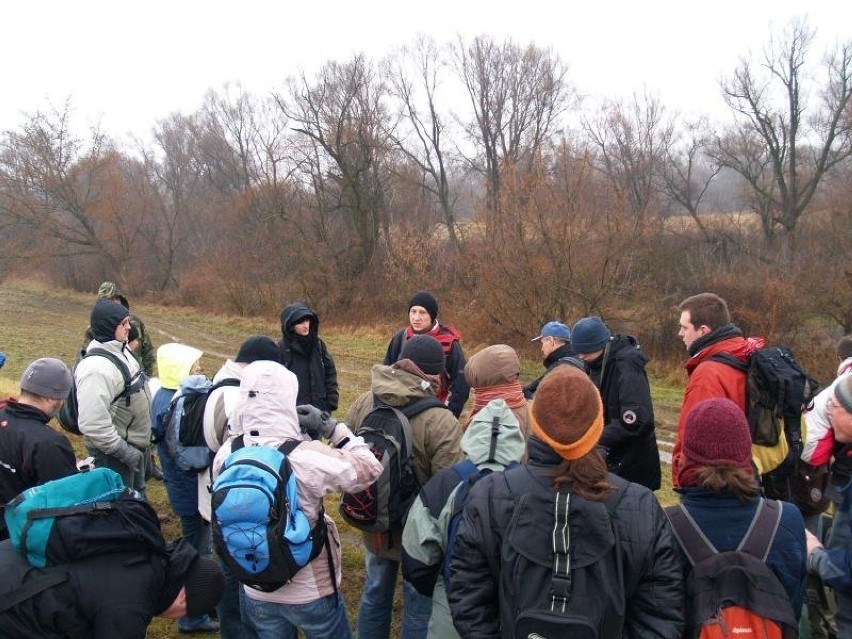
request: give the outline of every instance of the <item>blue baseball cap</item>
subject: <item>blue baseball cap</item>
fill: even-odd
[[[551,337],[565,341],[570,341],[571,337],[571,329],[566,325],[557,321],[550,321],[543,325],[539,335],[531,341],[536,341],[545,337]]]

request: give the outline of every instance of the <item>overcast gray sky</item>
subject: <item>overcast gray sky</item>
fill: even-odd
[[[819,33],[810,57],[818,61],[829,44],[852,39],[852,1],[720,0],[713,2],[655,0],[578,3],[554,0],[432,0],[424,4],[381,0],[344,1],[186,0],[8,0],[0,5],[4,65],[0,93],[0,130],[16,129],[23,121],[23,114],[69,98],[81,123],[100,121],[107,132],[119,137],[131,134],[146,139],[156,121],[175,111],[187,113],[199,108],[205,92],[235,81],[257,95],[280,87],[285,78],[304,70],[310,73],[329,60],[346,60],[359,51],[376,60],[405,44],[411,44],[419,32],[441,41],[484,34],[554,48],[570,67],[570,77],[581,94],[618,98],[648,89],[668,107],[692,115],[704,112],[716,117],[725,113],[718,89],[719,77],[732,71],[741,55],[762,50],[772,33],[779,35],[793,16],[806,16]]]

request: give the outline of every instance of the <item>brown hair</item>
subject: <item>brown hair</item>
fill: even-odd
[[[852,357],[852,335],[848,335],[841,337],[837,344],[836,349],[837,356],[842,360]]]
[[[606,481],[608,471],[606,463],[597,448],[575,460],[563,460],[553,473],[553,487],[555,491],[563,487],[571,492],[591,501],[604,501],[615,488]]]
[[[732,322],[727,304],[724,299],[713,293],[701,293],[684,299],[678,306],[678,311],[689,311],[691,324],[696,328],[705,325],[714,330]]]
[[[704,466],[696,470],[697,487],[712,492],[720,492],[727,489],[741,499],[746,500],[758,496],[760,492],[760,488],[754,474],[742,468],[729,466]]]

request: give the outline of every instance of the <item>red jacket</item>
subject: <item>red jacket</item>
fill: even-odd
[[[723,362],[707,361],[711,356],[720,353],[730,354],[747,363],[754,351],[764,346],[764,338],[746,338],[735,336],[709,345],[690,358],[685,364],[688,379],[677,426],[677,433],[672,456],[672,482],[674,487],[679,487],[678,475],[683,462],[682,443],[687,415],[694,406],[705,399],[721,397],[728,398],[746,411],[746,374]]]

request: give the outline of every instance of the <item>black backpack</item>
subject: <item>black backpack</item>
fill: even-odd
[[[125,362],[113,352],[100,348],[93,348],[87,351],[82,351],[81,356],[74,368],[75,372],[77,366],[82,359],[92,356],[101,356],[111,361],[121,372],[124,386],[121,392],[113,398],[112,404],[125,397],[128,407],[130,403],[130,395],[140,390],[145,382],[145,375],[141,370],[131,379],[129,370]],[[78,404],[76,384],[75,378],[62,406],[56,416],[59,423],[64,430],[76,435],[81,435],[78,420]]]
[[[404,407],[393,407],[383,403],[374,395],[374,408],[367,414],[354,434],[363,438],[383,467],[380,476],[364,490],[354,493],[343,493],[339,511],[344,519],[353,526],[365,532],[383,533],[402,529],[409,509],[420,489],[413,465],[413,442],[409,419],[430,408],[440,408],[447,409],[446,405],[434,397],[418,399]]]
[[[570,537],[569,515],[598,517],[600,507],[606,508],[608,526],[612,527],[612,517],[628,486],[628,482],[612,475],[608,481],[616,488],[603,503],[591,502],[577,495],[561,491],[556,493],[541,491],[541,478],[534,477],[527,466],[521,465],[503,472],[503,477],[515,503],[511,518],[502,535],[500,584],[509,582],[517,598],[512,602],[514,623],[512,635],[515,639],[541,638],[546,639],[607,639],[624,635],[625,616],[614,614],[608,607],[627,600],[617,532],[613,528],[608,540],[596,539],[587,543],[583,537]],[[553,509],[553,518],[550,522],[542,520],[542,513]]]
[[[781,435],[785,434],[791,448],[796,447],[801,452],[801,419],[803,410],[814,397],[819,384],[803,370],[788,347],[779,346],[758,349],[752,355],[747,365],[730,354],[720,353],[711,356],[708,360],[724,363],[747,374],[747,415],[753,444],[770,447],[777,445]]]
[[[798,623],[788,596],[777,577],[765,562],[780,523],[782,512],[781,502],[761,499],[753,519],[744,538],[735,551],[719,552],[709,541],[682,504],[665,509],[674,533],[692,567],[686,581],[687,631],[683,636],[692,638],[729,637],[763,637],[783,639],[793,639],[798,636]]]

